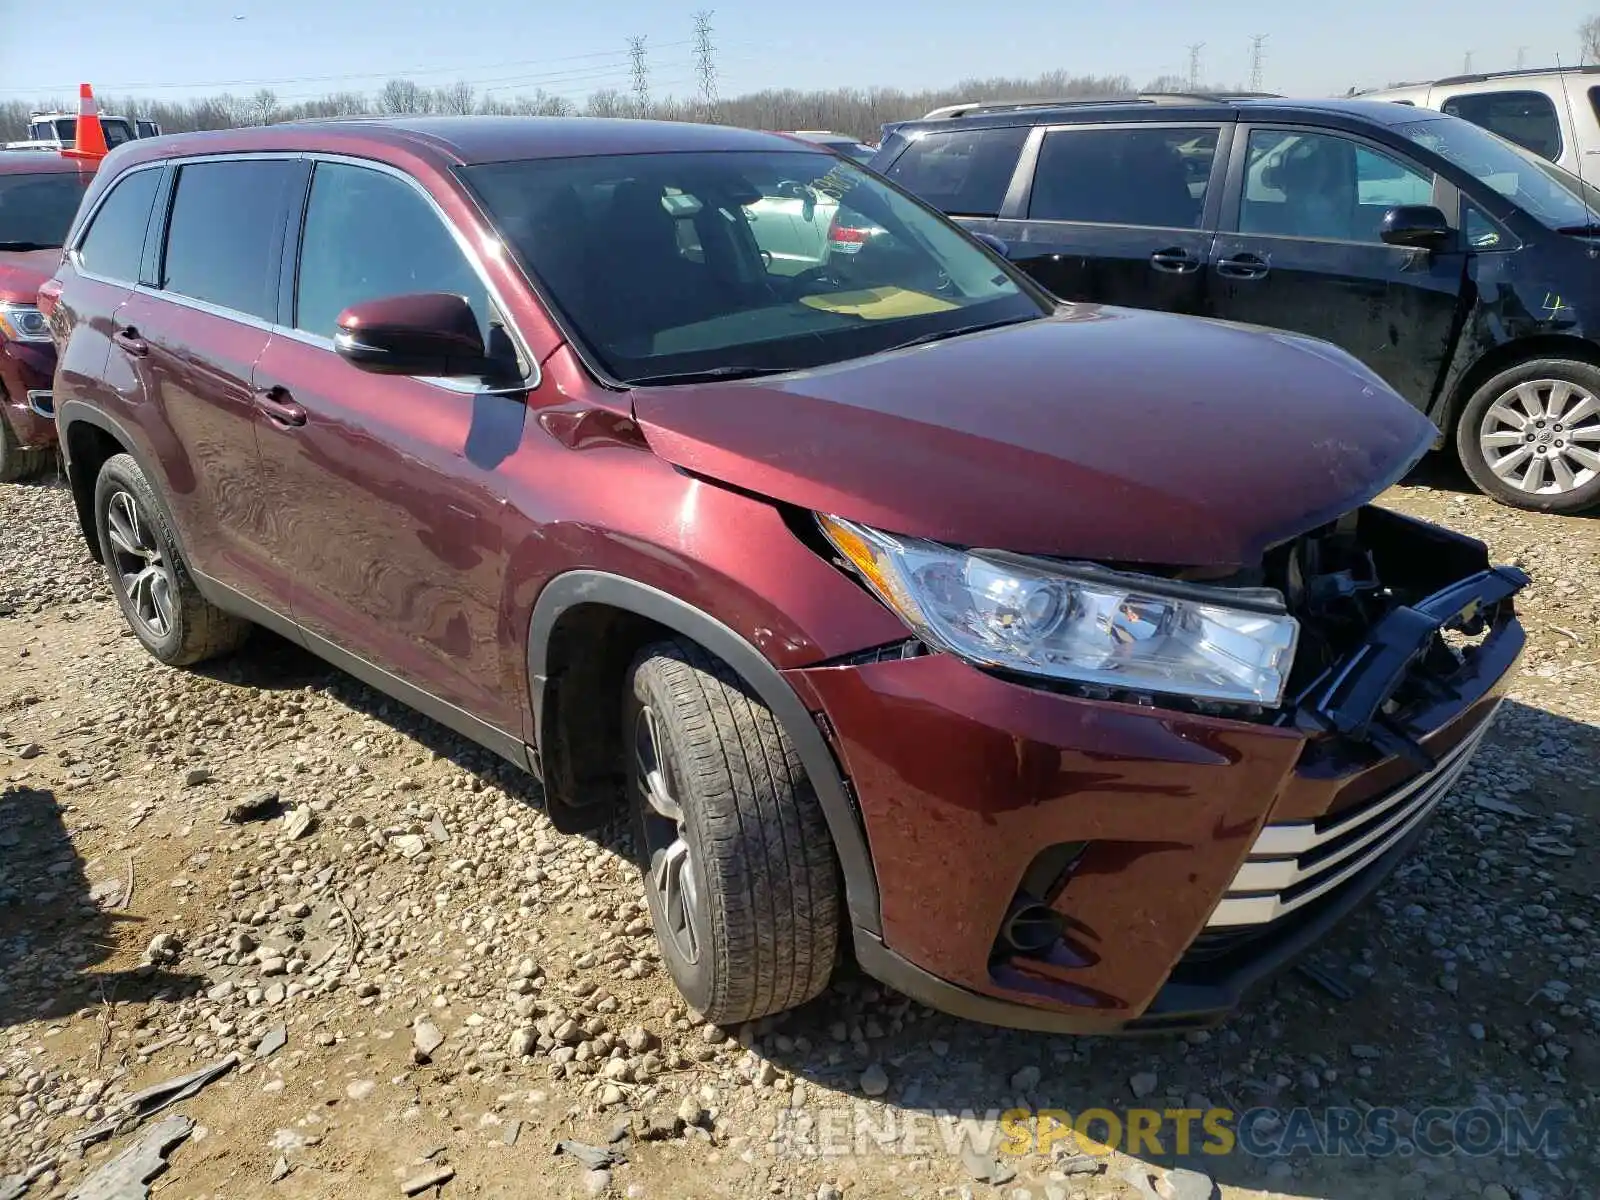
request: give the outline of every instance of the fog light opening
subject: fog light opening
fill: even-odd
[[[28,407],[37,415],[50,419],[54,419],[55,413],[52,390],[31,390],[26,393]]]

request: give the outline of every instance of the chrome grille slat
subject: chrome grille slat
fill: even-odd
[[[1355,877],[1425,820],[1459,778],[1489,730],[1495,714],[1491,714],[1438,764],[1434,771],[1408,782],[1389,796],[1342,821],[1336,819],[1320,829],[1312,823],[1265,827],[1208,921],[1207,930],[1262,926],[1298,909]],[[1287,842],[1304,848],[1291,856],[1278,849]],[[1316,853],[1339,839],[1349,839],[1327,853]]]

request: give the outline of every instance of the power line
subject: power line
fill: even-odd
[[[631,63],[631,73],[632,89],[637,110],[640,115],[647,113],[650,107],[648,76],[648,67],[646,57],[646,36],[636,36],[627,38]]]
[[[711,38],[712,30],[710,20],[713,14],[713,10],[701,10],[695,14],[694,60],[699,83],[700,101],[708,108],[717,102],[717,80],[713,46]]]
[[[1189,58],[1189,68],[1188,87],[1193,91],[1198,90],[1200,83],[1200,54],[1206,43],[1195,43],[1188,46]]]
[[[1269,35],[1265,34],[1256,34],[1251,37],[1251,90],[1258,92],[1262,90],[1264,77],[1264,47]]]

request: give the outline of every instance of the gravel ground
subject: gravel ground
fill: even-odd
[[[1333,991],[1296,972],[1278,979],[1220,1031],[1141,1040],[1047,1038],[958,1022],[849,975],[803,1011],[733,1031],[710,1028],[683,1007],[660,968],[623,837],[559,838],[539,811],[536,784],[272,636],[196,673],[159,668],[126,633],[58,483],[1,488],[0,711],[0,1196],[66,1196],[158,1122],[73,1143],[143,1089],[218,1062],[230,1069],[172,1109],[196,1123],[154,1188],[162,1196],[587,1196],[1153,1198],[1251,1194],[1378,1198],[1390,1195],[1532,1200],[1596,1194],[1600,1043],[1600,903],[1596,900],[1600,742],[1600,521],[1521,515],[1442,481],[1395,490],[1384,502],[1480,536],[1535,577],[1523,605],[1532,645],[1500,724],[1413,858],[1316,956]],[[996,1158],[961,1145],[960,1130],[927,1114],[1020,1106],[1154,1108],[1400,1109],[1401,1118],[1437,1106],[1563,1110],[1569,1116],[1559,1154],[1357,1155],[1170,1155]],[[568,1140],[610,1150],[611,1164],[589,1162]]]

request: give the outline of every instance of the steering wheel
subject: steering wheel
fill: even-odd
[[[828,266],[824,265],[818,265],[799,272],[790,278],[794,284],[803,286],[810,285],[832,285],[841,287],[845,286],[845,281]]]

